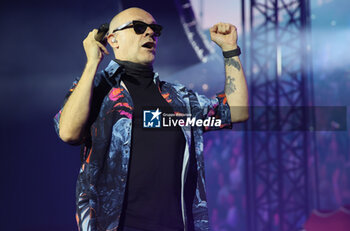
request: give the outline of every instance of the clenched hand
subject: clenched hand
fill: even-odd
[[[210,28],[210,32],[211,40],[217,44],[219,46],[220,46],[223,51],[227,51],[232,50],[237,48],[237,29],[234,25],[227,23],[218,23],[216,24]]]
[[[98,63],[103,59],[103,55],[106,54],[108,55],[109,53],[106,48],[105,46],[104,46],[99,42],[95,40],[95,36],[98,30],[97,29],[93,29],[84,40],[83,43],[84,49],[87,57],[87,61],[90,62],[98,62]]]

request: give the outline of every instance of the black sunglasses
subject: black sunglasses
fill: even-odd
[[[142,34],[146,31],[147,27],[149,27],[153,30],[156,37],[158,37],[161,35],[162,27],[161,25],[155,24],[148,24],[144,22],[135,20],[130,22],[129,22],[122,25],[116,29],[112,31],[112,33],[122,30],[130,28],[133,28],[136,34]]]

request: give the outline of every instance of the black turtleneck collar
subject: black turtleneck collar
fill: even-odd
[[[124,68],[126,75],[133,77],[139,77],[152,78],[152,81],[154,76],[153,68],[152,64],[146,65],[141,64],[128,61],[124,61],[116,59],[114,60],[123,68]]]
[[[121,77],[121,79],[126,85],[129,91],[133,91],[139,88],[148,88],[153,82],[154,74],[152,65],[144,65],[128,61],[124,61],[116,59],[114,60],[122,67],[125,72],[124,73]]]

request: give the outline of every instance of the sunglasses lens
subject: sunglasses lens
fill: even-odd
[[[142,34],[146,31],[147,27],[147,24],[136,22],[138,23],[134,23],[133,26],[136,33],[137,34]]]
[[[163,27],[157,24],[151,24],[149,25],[141,21],[133,21],[133,27],[135,31],[136,34],[143,34],[146,30],[148,26],[154,31],[155,36],[160,36],[162,28]]]
[[[154,32],[157,37],[161,35],[162,26],[155,24],[151,24],[150,27]]]

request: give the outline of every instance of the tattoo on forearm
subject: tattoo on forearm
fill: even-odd
[[[241,69],[241,67],[238,61],[237,61],[232,58],[226,58],[224,59],[225,65],[232,66],[238,70],[239,72]]]
[[[229,95],[230,94],[231,94],[236,91],[236,87],[234,83],[235,80],[236,79],[230,76],[227,76],[226,79],[225,89],[225,93]]]

